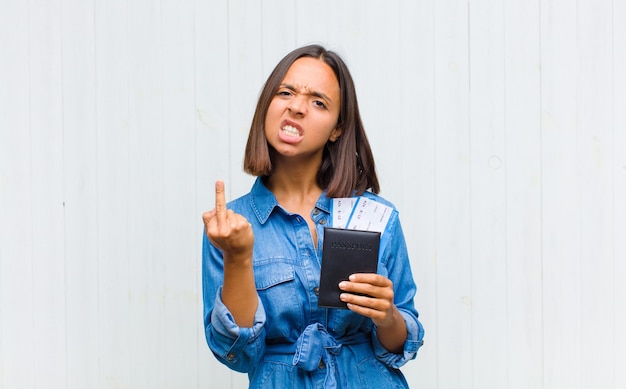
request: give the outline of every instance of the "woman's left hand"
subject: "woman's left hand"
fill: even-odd
[[[375,325],[379,327],[385,327],[394,325],[397,315],[394,314],[397,310],[394,303],[394,294],[392,281],[381,275],[373,273],[362,273],[350,275],[349,281],[344,281],[339,284],[340,289],[345,292],[340,295],[342,301],[347,303],[349,309],[364,316],[371,318]]]
[[[401,353],[407,338],[407,328],[403,317],[394,302],[393,282],[386,277],[373,273],[352,274],[347,281],[342,281],[339,285],[340,289],[345,292],[340,295],[341,300],[347,303],[350,310],[354,312],[370,318],[377,327],[378,339],[387,350],[394,353]]]

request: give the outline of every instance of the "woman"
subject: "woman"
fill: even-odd
[[[216,208],[204,214],[203,267],[204,320],[207,343],[218,359],[233,370],[249,373],[250,388],[405,388],[407,384],[399,368],[415,356],[422,343],[423,330],[412,302],[416,289],[411,272],[404,238],[397,212],[390,203],[375,194],[379,189],[373,157],[361,122],[354,85],[347,67],[338,55],[318,45],[297,48],[280,61],[266,82],[256,108],[245,152],[244,169],[258,178],[249,193],[225,206],[224,183],[216,182]],[[331,224],[331,199],[361,196],[391,207],[392,213],[383,233],[387,238],[381,241],[377,273],[355,274],[340,284],[341,300],[347,304],[348,310],[317,307],[324,226]]]

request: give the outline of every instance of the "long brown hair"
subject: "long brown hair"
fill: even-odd
[[[264,126],[268,108],[287,72],[292,64],[298,59],[304,57],[317,58],[330,66],[337,78],[339,85],[341,106],[337,125],[341,130],[341,136],[334,142],[327,142],[322,157],[322,163],[317,175],[318,186],[326,190],[327,197],[348,197],[354,194],[360,195],[368,189],[377,194],[380,190],[373,155],[365,133],[359,111],[356,93],[353,81],[347,66],[338,54],[318,45],[310,45],[296,49],[285,56],[277,65],[268,78],[261,92],[251,125],[244,158],[244,170],[251,175],[264,177],[272,175],[272,154],[265,135]]]

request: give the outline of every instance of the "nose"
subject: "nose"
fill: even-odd
[[[288,109],[295,115],[304,115],[306,112],[306,99],[303,95],[298,94],[291,100],[288,106]]]

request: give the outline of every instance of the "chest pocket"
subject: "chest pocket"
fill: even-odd
[[[297,279],[294,265],[281,258],[277,258],[255,263],[254,268],[256,288],[265,310],[267,320],[265,328],[268,339],[296,341],[299,331],[303,326],[304,292],[300,283]]]
[[[266,290],[277,285],[287,282],[293,281],[295,277],[295,272],[292,265],[279,262],[273,263],[269,262],[261,265],[256,265],[254,269],[255,275],[256,289],[259,291]]]

